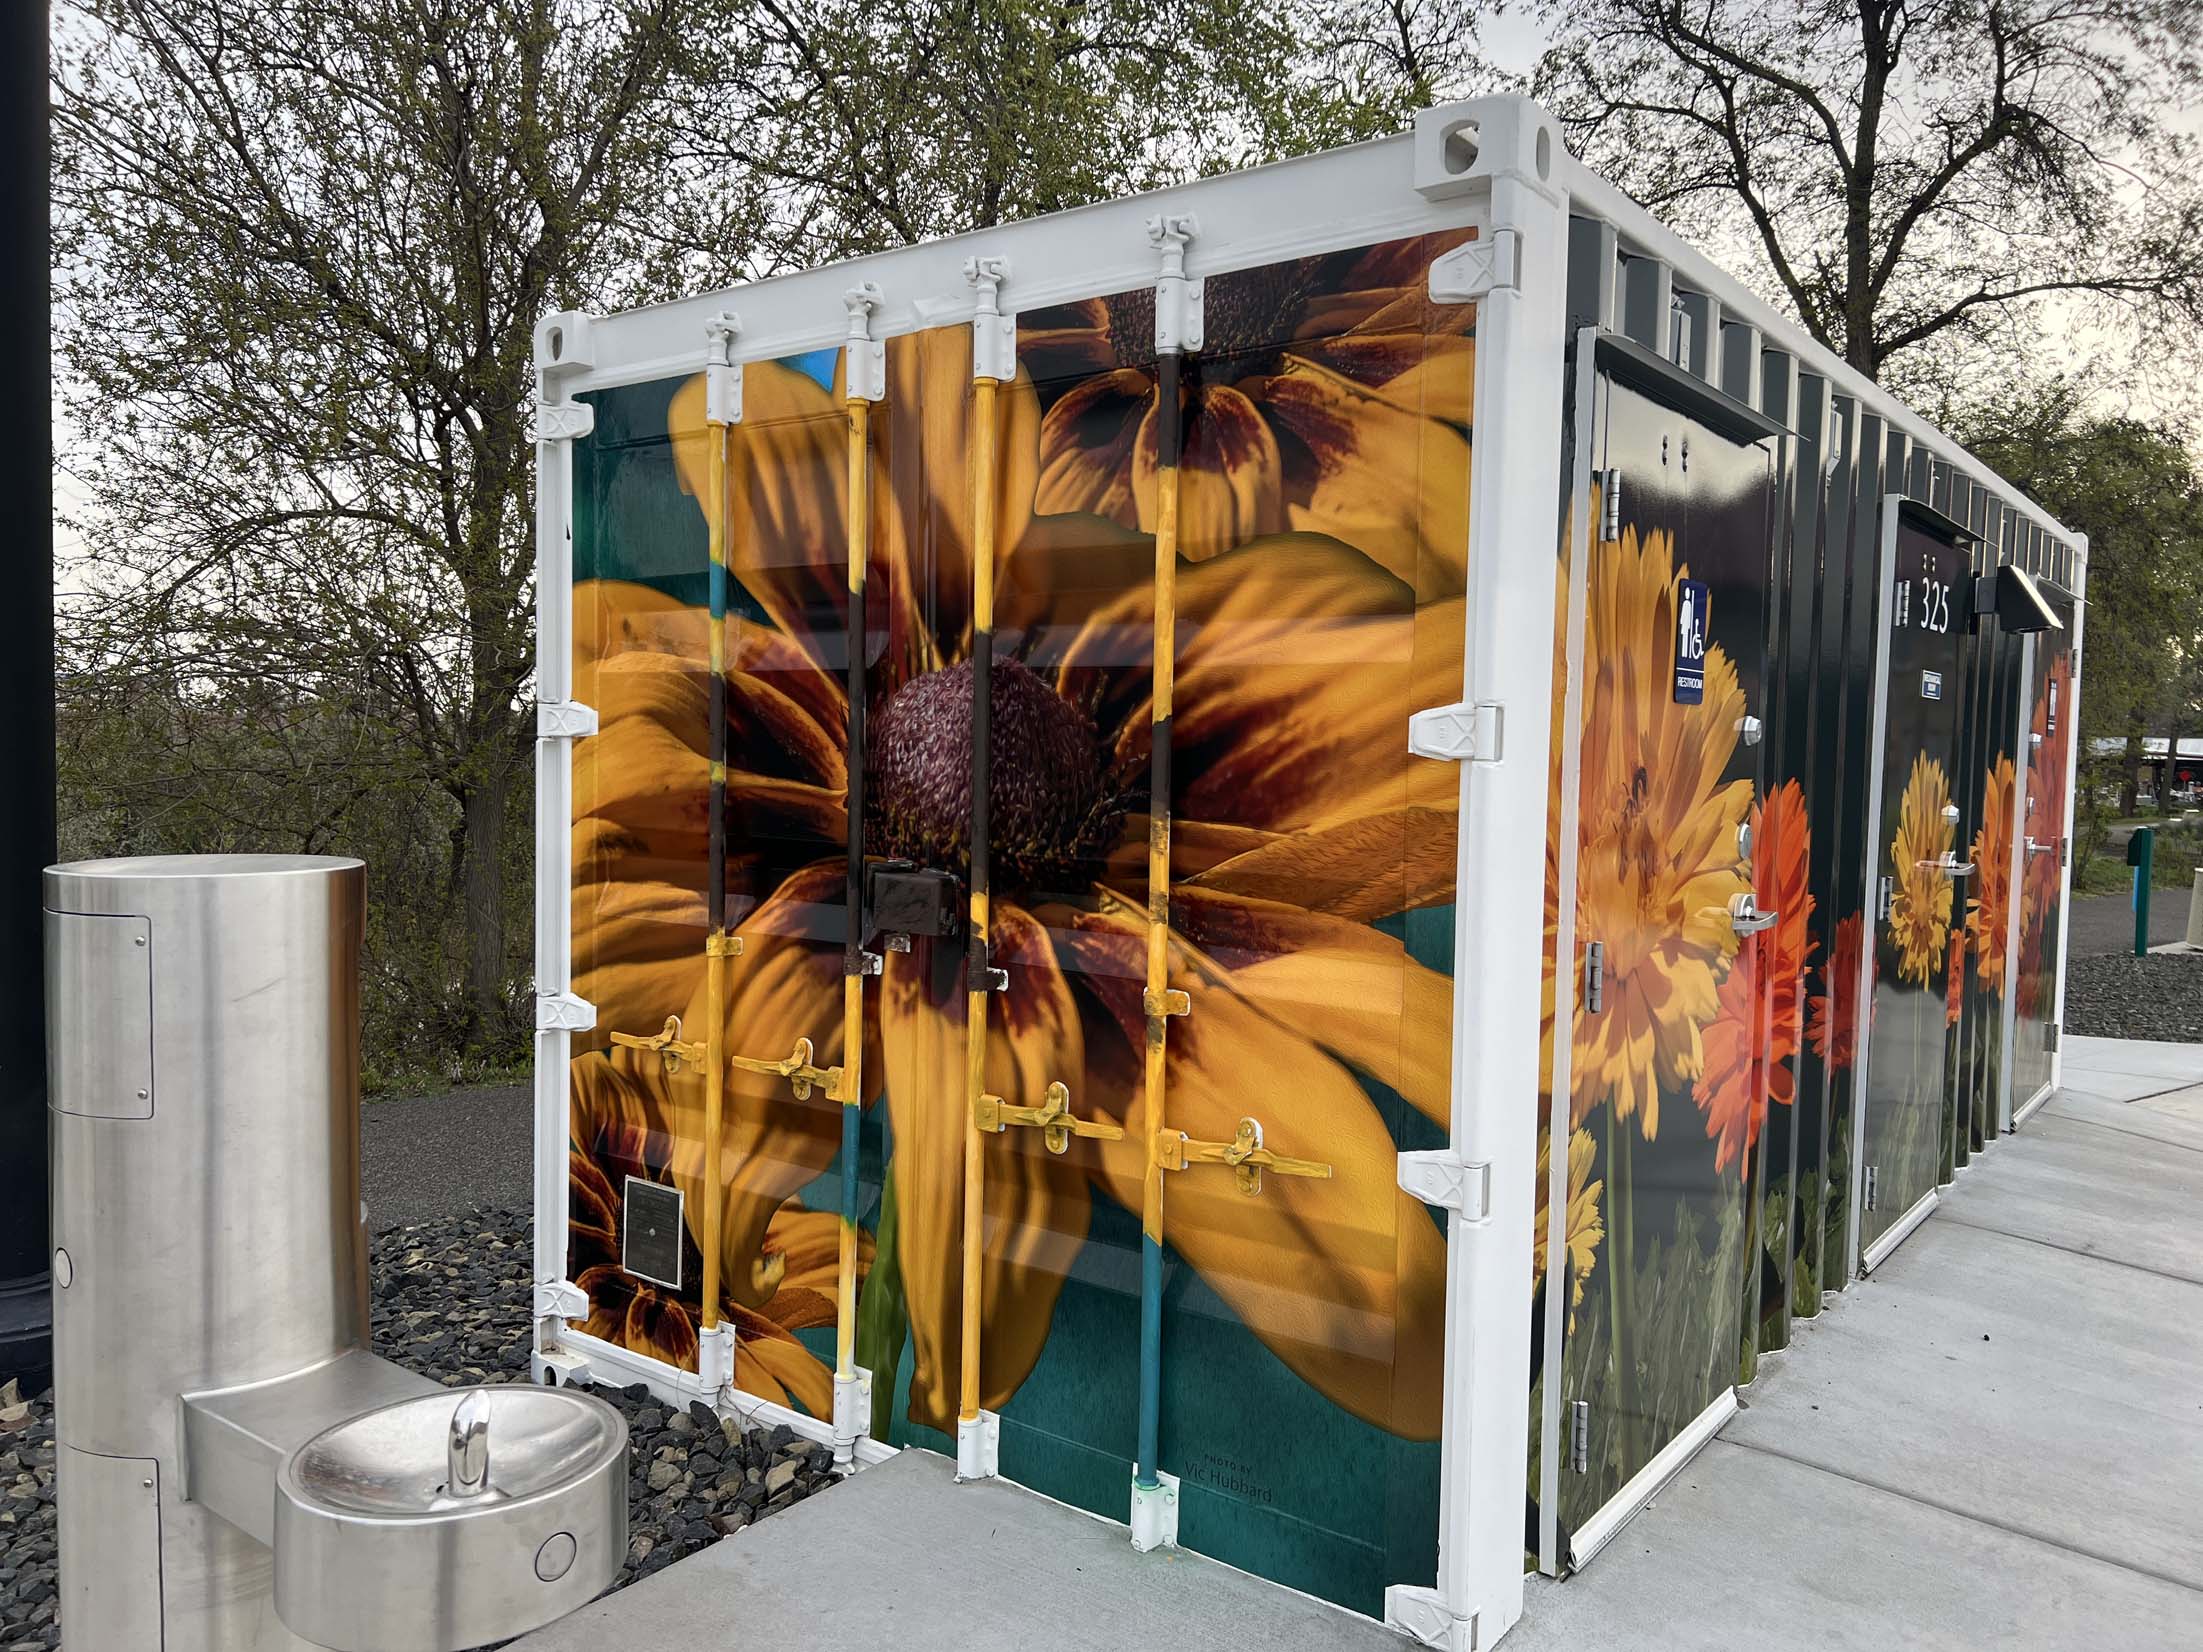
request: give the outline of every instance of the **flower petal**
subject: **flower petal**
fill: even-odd
[[[899,1192],[899,1241],[914,1356],[909,1416],[915,1421],[948,1431],[959,1411],[963,1278],[962,1221],[966,1125],[965,1018],[959,958],[934,958],[932,944],[920,941],[912,952],[888,954],[882,1001],[885,1078]],[[981,1403],[991,1408],[1007,1402],[1032,1368],[1047,1337],[1055,1301],[1088,1232],[1090,1154],[1084,1141],[1062,1156],[1048,1154],[1037,1132],[1016,1127],[984,1140]],[[1081,1084],[1085,1064],[1079,1012],[1043,930],[1022,910],[1004,905],[993,914],[994,960],[1009,973],[1010,985],[992,1004],[986,1078],[990,1092],[1021,1105],[1037,1105],[1050,1081]],[[1074,1087],[1073,1109],[1084,1112],[1083,1099]]]
[[[1456,814],[1453,810],[1412,806],[1345,820],[1330,826],[1274,836],[1262,844],[1200,870],[1187,870],[1173,847],[1174,875],[1203,888],[1298,905],[1310,912],[1361,922],[1452,900],[1457,866]]]
[[[1256,900],[1190,886],[1173,891],[1172,932],[1227,974],[1232,991],[1284,1030],[1292,1030],[1398,1092],[1432,1121],[1445,1126],[1451,1119],[1452,980],[1408,958],[1402,941],[1370,927],[1307,911],[1289,903]]]
[[[806,374],[777,362],[754,362],[743,368],[743,420],[729,435],[729,571],[783,633],[797,640],[822,666],[837,667],[846,625],[846,416],[824,387]],[[709,455],[703,375],[685,381],[668,408],[668,420],[680,486],[709,517]]]
[[[1343,539],[1412,587],[1425,599],[1459,593],[1466,582],[1470,456],[1467,434],[1460,423],[1399,402],[1312,361],[1289,356],[1282,373],[1266,381],[1257,399],[1276,432],[1289,477],[1295,481],[1290,526]]]
[[[1140,525],[1132,478],[1132,450],[1156,398],[1154,382],[1147,373],[1128,368],[1095,374],[1058,398],[1041,422],[1036,508],[1043,513],[1083,512],[1103,516],[1129,527]]]
[[[1179,476],[1179,554],[1189,562],[1201,562],[1285,526],[1279,443],[1255,405],[1236,387],[1211,386],[1196,391],[1188,411]],[[1131,456],[1131,477],[1141,530],[1154,533],[1158,522],[1159,429],[1162,409],[1151,400]]]

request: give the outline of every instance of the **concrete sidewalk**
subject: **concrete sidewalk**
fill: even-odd
[[[1974,1162],[1902,1250],[1767,1361],[1734,1420],[1577,1578],[1533,1581],[1525,1619],[1504,1643],[1509,1652],[1626,1648],[2120,1648],[2124,1652],[2194,1652],[2203,1633],[2203,1046],[2070,1039],[2063,1088],[2022,1130]],[[693,1652],[694,1646],[881,1645],[907,1652],[1029,1652],[1030,1647],[1319,1648],[1398,1652],[1385,1630],[1189,1555],[1133,1556],[1122,1531],[1005,1485],[954,1488],[944,1460],[908,1453],[518,1643],[527,1652]]]

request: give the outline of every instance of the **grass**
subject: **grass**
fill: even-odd
[[[438,1064],[400,1063],[385,1067],[365,1063],[360,1074],[362,1095],[370,1098],[429,1094],[466,1086],[528,1083],[533,1069],[529,1061],[460,1057]]]

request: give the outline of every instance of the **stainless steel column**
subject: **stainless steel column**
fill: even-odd
[[[45,872],[47,1013],[51,1071],[56,1386],[62,1627],[72,1652],[205,1652],[308,1647],[274,1616],[270,1551],[184,1494],[179,1395],[277,1378],[334,1358],[367,1342],[366,1248],[358,1171],[358,978],[365,881],[360,861],[297,855],[114,859],[57,866]]]

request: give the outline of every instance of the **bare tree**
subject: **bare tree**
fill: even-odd
[[[2182,0],[1545,0],[1542,14],[1557,33],[1538,80],[1579,150],[1651,206],[1699,233],[1739,232],[1810,332],[1870,378],[1921,346],[1959,344],[2033,300],[2069,295],[2110,302],[2138,324],[2173,322],[2191,339],[2203,313],[2203,187],[2197,145],[2167,122],[2203,81],[2203,8]]]
[[[395,727],[416,779],[450,799],[449,880],[463,903],[466,1042],[509,1035],[519,994],[508,841],[529,742],[532,576],[529,340],[534,319],[551,308],[650,283],[662,244],[635,226],[666,192],[664,120],[652,118],[679,63],[687,0],[84,0],[55,26],[57,344],[80,450],[69,456],[93,499],[69,618],[80,661],[253,705],[311,698]]]

